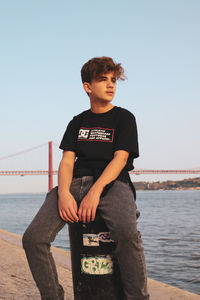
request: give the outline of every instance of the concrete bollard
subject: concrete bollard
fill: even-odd
[[[124,298],[120,277],[119,265],[114,254],[115,244],[111,237],[110,233],[103,220],[97,213],[94,222],[84,224],[81,222],[71,224],[68,226],[69,230],[70,243],[71,253],[72,271],[74,295],[74,300],[119,300]]]

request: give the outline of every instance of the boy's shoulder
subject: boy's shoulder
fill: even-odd
[[[78,114],[73,117],[73,119],[77,121],[77,120],[81,120],[84,116],[89,114],[90,110],[90,109],[86,110],[85,110]]]
[[[134,114],[127,109],[121,107],[117,107],[120,114],[120,117],[123,118],[134,118],[135,120],[135,118]]]

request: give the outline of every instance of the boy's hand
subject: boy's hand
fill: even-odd
[[[86,223],[86,219],[88,223],[90,220],[94,221],[96,213],[96,210],[100,200],[100,197],[101,193],[97,191],[90,189],[90,190],[84,198],[82,199],[78,212],[79,219],[85,223]]]
[[[74,222],[78,222],[79,220],[78,216],[77,215],[78,210],[76,201],[73,196],[70,192],[67,192],[67,193],[59,195],[58,206],[60,216],[64,221],[68,221],[72,223]]]

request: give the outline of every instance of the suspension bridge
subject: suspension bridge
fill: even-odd
[[[53,175],[57,175],[58,174],[58,170],[53,170],[53,146],[52,148],[53,142],[49,140],[48,145],[48,170],[0,170],[0,176],[14,176],[41,175],[47,175],[48,177],[48,188],[50,191],[53,187]],[[137,175],[146,174],[200,174],[200,169],[169,169],[171,170],[165,169],[159,169],[161,170],[153,169],[135,169],[131,171],[128,173]],[[46,145],[46,143],[41,145],[28,149],[9,155],[1,157],[0,156],[0,160],[8,159],[12,157],[24,154],[24,153],[32,151]]]

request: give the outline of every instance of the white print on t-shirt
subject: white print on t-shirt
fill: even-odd
[[[94,128],[80,128],[79,130],[78,141],[97,141],[108,142],[112,142],[113,140],[114,133],[114,129],[102,128],[96,127]]]
[[[87,139],[89,134],[90,130],[84,129],[80,129],[79,132],[78,139]]]

